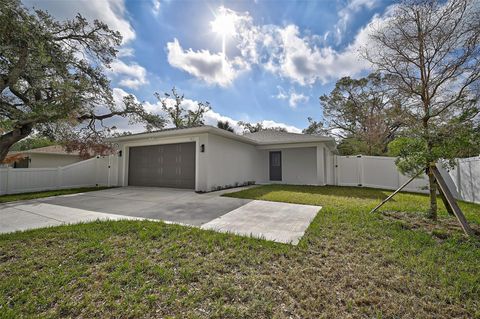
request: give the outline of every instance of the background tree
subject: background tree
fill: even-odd
[[[342,139],[339,145],[343,155],[359,154],[372,155],[381,155],[386,153],[388,143],[394,139],[397,132],[403,126],[402,104],[395,92],[386,85],[386,78],[375,72],[364,78],[356,79],[345,77],[337,81],[335,87],[329,95],[320,96],[320,102],[323,108],[325,120],[331,134]]]
[[[243,128],[244,133],[253,133],[262,131],[266,130],[270,130],[282,132],[286,132],[288,131],[284,128],[279,126],[275,127],[268,127],[270,128],[264,127],[264,125],[263,124],[259,122],[254,124],[246,122],[240,121],[237,124]]]
[[[184,128],[202,126],[204,125],[204,114],[211,109],[209,102],[197,102],[196,108],[192,109],[186,108],[184,101],[184,94],[180,95],[177,91],[175,87],[173,87],[170,94],[165,92],[163,96],[156,92],[155,95],[162,105],[162,109],[166,114],[173,125],[177,128]]]
[[[219,128],[233,133],[234,131],[233,127],[231,127],[230,123],[227,121],[223,121],[219,120],[217,123],[217,127]]]
[[[12,146],[10,150],[13,151],[23,151],[38,148],[54,145],[57,143],[45,137],[34,134],[33,134],[28,137],[18,142]]]
[[[312,117],[308,117],[307,119],[309,123],[308,127],[302,130],[303,135],[304,134],[317,135],[327,135],[329,134],[328,130],[325,129],[323,122],[320,122],[314,121]]]
[[[103,71],[116,56],[116,48],[121,42],[120,34],[109,29],[107,25],[96,20],[91,24],[79,14],[75,19],[62,22],[56,21],[46,12],[40,10],[30,11],[24,8],[18,0],[0,1],[0,123],[2,132],[0,138],[0,162],[4,159],[12,145],[35,132],[64,141],[70,139],[72,146],[76,147],[86,141],[101,141],[112,127],[107,126],[104,121],[114,116],[128,116],[132,121],[149,123],[149,127],[161,127],[165,123],[161,117],[147,113],[141,104],[135,102],[132,96],[124,98],[124,104],[120,106],[114,104],[109,83]]]
[[[468,143],[464,128],[468,126],[474,127],[474,123],[479,113],[478,100],[479,96],[480,60],[480,4],[474,0],[459,0],[442,2],[430,0],[431,1],[407,1],[397,5],[385,22],[376,26],[370,36],[369,47],[366,51],[366,58],[375,66],[378,71],[388,75],[388,84],[405,99],[403,116],[406,120],[406,124],[409,138],[396,145],[401,155],[397,165],[407,173],[426,167],[434,167],[440,158],[451,159]],[[437,216],[436,186],[434,176],[429,173],[430,205],[429,216],[435,220]],[[463,137],[458,141],[459,131]]]

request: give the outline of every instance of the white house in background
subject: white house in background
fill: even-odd
[[[154,132],[129,135],[109,139],[118,150],[118,180],[120,186],[151,186],[187,188],[202,192],[212,191],[223,187],[241,185],[249,182],[321,185],[335,184],[334,167],[334,155],[336,148],[335,139],[328,137],[281,132],[271,130],[239,135],[211,126],[181,129],[170,129]]]
[[[84,160],[85,158],[80,157],[79,152],[67,152],[61,145],[54,145],[23,151],[15,151],[9,152],[2,165],[3,167],[24,168],[49,168],[65,166],[71,164]]]

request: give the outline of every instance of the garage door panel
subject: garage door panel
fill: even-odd
[[[129,151],[129,185],[136,186],[156,186],[165,187],[188,188],[195,189],[195,143],[188,143],[172,144],[132,147]]]

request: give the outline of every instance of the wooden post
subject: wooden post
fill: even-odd
[[[461,226],[463,230],[467,236],[473,236],[474,234],[461,210],[452,194],[449,189],[439,170],[435,167],[431,167],[432,171],[434,175],[438,186],[440,191],[444,196],[448,204],[455,215]]]
[[[419,175],[423,172],[423,169],[419,171],[412,177],[406,182],[402,185],[393,193],[389,196],[373,209],[370,213],[372,213],[379,209],[382,206],[399,192],[415,179]]]
[[[444,207],[445,206],[448,213],[448,214],[453,216],[455,215],[453,211],[444,194],[441,190],[439,193],[443,203],[444,203]]]

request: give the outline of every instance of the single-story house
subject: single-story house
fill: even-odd
[[[225,187],[242,185],[248,182],[322,185],[334,184],[334,154],[336,150],[335,140],[330,137],[290,133],[269,130],[239,135],[211,126],[202,126],[193,128],[169,129],[160,131],[128,135],[109,139],[118,151],[118,176],[120,185],[170,187],[193,189],[199,192],[206,192]]]
[[[3,167],[24,168],[50,168],[64,166],[81,161],[85,159],[80,156],[79,152],[67,152],[63,146],[56,145],[49,146],[33,149],[22,151],[15,151],[9,152],[3,163]]]

